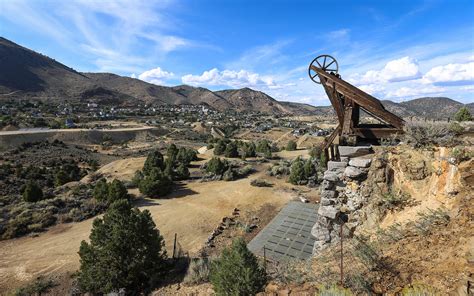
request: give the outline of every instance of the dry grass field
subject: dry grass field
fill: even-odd
[[[164,199],[143,199],[136,189],[130,191],[137,197],[137,202],[141,210],[149,210],[155,222],[165,239],[168,252],[170,255],[175,232],[178,236],[178,241],[183,250],[194,256],[203,247],[207,238],[214,228],[221,222],[223,217],[230,216],[235,208],[247,211],[256,211],[267,205],[271,205],[276,212],[291,199],[296,197],[290,190],[291,185],[280,179],[272,179],[273,187],[256,187],[249,185],[252,179],[266,177],[264,172],[270,163],[255,166],[258,171],[247,178],[229,182],[221,181],[204,182],[188,181],[178,184],[178,189],[174,191]],[[74,272],[79,266],[79,257],[77,253],[81,240],[87,240],[92,226],[93,218],[78,223],[64,224],[57,225],[35,237],[24,237],[0,242],[0,290],[5,291],[11,289],[40,275],[47,275]],[[98,170],[108,179],[130,180],[135,172],[143,166],[144,158],[129,158],[111,162]],[[277,154],[283,158],[290,158],[307,154],[306,150],[288,152],[284,151]],[[211,149],[204,154],[198,155],[203,159],[199,163],[205,162],[213,154]],[[86,176],[83,182],[89,182]]]

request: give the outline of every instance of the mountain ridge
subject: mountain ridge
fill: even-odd
[[[171,104],[206,104],[215,109],[222,111],[232,109],[238,111],[257,111],[270,114],[280,114],[317,115],[326,116],[335,114],[330,106],[324,106],[316,107],[312,105],[292,102],[278,101],[267,94],[263,92],[247,88],[212,91],[206,88],[183,85],[169,87],[157,85],[134,78],[108,73],[79,72],[47,56],[17,44],[0,36],[0,98],[19,98],[61,100],[65,99],[95,101],[106,103],[122,105],[133,105],[139,102],[158,105]],[[399,103],[384,99],[382,103],[390,111],[402,117],[419,116],[450,116],[460,109],[464,104],[448,98],[440,97],[429,97],[416,99]],[[466,105],[474,114],[474,102]]]

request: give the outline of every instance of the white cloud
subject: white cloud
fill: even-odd
[[[441,87],[433,86],[428,86],[422,87],[416,86],[408,87],[410,86],[405,86],[403,87],[388,91],[386,94],[386,98],[393,98],[412,97],[421,95],[438,94],[439,94],[445,91],[445,89]]]
[[[418,79],[421,75],[417,61],[407,56],[396,60],[389,61],[382,70],[371,70],[367,71],[363,76],[356,75],[350,79],[359,85],[376,83],[397,82]]]
[[[174,73],[165,71],[163,70],[159,67],[146,71],[142,73],[138,76],[138,79],[151,83],[159,85],[161,85],[165,84],[165,80],[170,78],[174,76]],[[136,74],[132,74],[132,78],[134,78],[133,76]]]
[[[276,89],[280,87],[271,76],[260,75],[260,74],[244,70],[237,71],[231,70],[227,70],[219,71],[216,67],[208,71],[204,71],[201,75],[194,75],[190,74],[182,76],[182,82],[186,84],[198,86],[198,85],[211,86],[226,86],[234,88],[250,87],[261,88]]]
[[[428,71],[422,78],[422,82],[426,83],[445,84],[468,83],[472,83],[474,80],[474,62],[465,63],[449,64],[435,67]]]

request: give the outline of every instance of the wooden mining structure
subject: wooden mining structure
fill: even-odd
[[[326,138],[324,149],[328,160],[338,159],[338,152],[337,145],[356,145],[360,143],[368,143],[378,142],[384,138],[388,138],[393,135],[403,133],[403,119],[386,110],[379,100],[342,79],[338,72],[338,63],[334,58],[328,55],[321,55],[314,59],[311,63],[308,70],[310,78],[315,82],[322,85],[335,111],[338,121],[338,125],[334,131]],[[360,123],[360,111],[361,109],[380,123],[376,124],[370,123]]]

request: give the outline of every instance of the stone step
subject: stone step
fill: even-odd
[[[338,146],[340,158],[341,157],[354,157],[366,155],[372,153],[373,151],[371,146]]]

